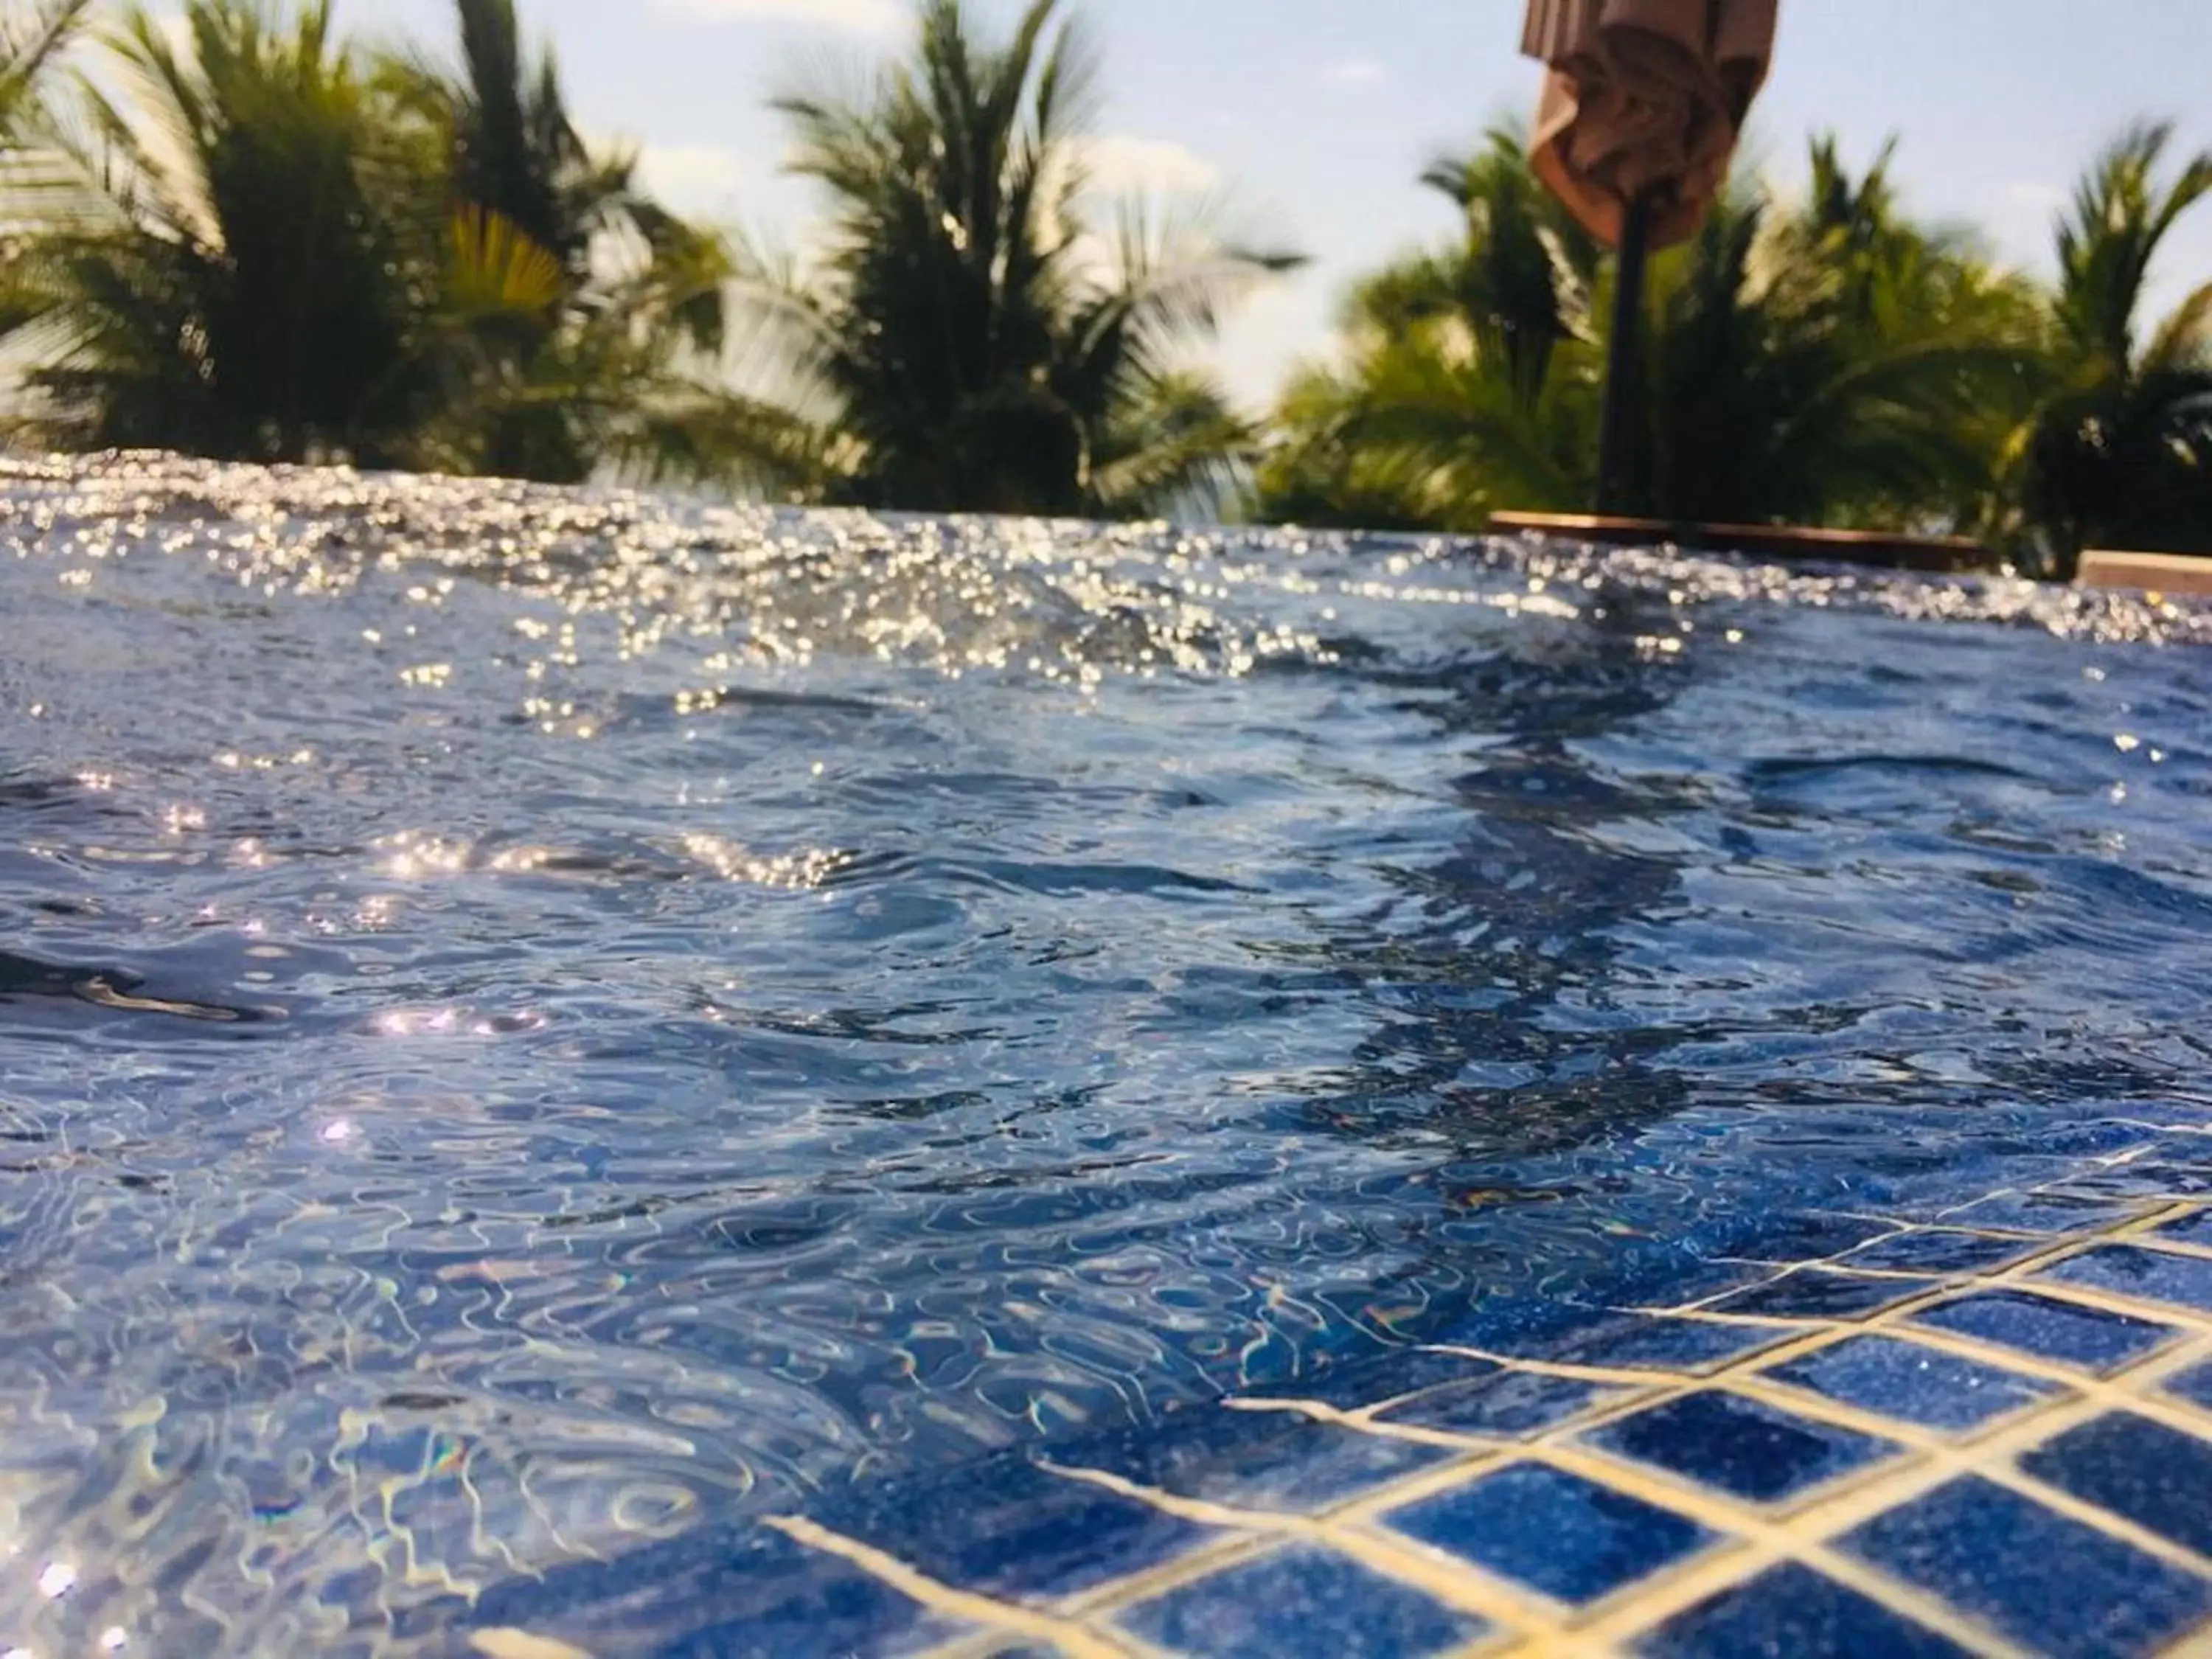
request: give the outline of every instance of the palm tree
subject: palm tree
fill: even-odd
[[[1993,272],[1957,237],[1905,223],[1894,210],[1887,152],[1862,179],[1851,180],[1825,140],[1814,145],[1812,198],[1794,214],[1739,195],[1718,206],[1676,270],[1661,283],[1654,349],[1652,510],[1672,520],[1954,529],[1977,516],[1992,479],[1998,431],[1987,417],[2033,366],[2037,344],[2033,295],[2019,280]]]
[[[1060,0],[1031,0],[1003,45],[977,40],[962,0],[922,0],[916,50],[858,100],[793,94],[779,102],[796,132],[794,171],[821,184],[835,204],[832,246],[811,283],[754,263],[751,313],[779,382],[781,421],[756,421],[748,440],[763,466],[813,469],[791,483],[827,498],[919,509],[1115,514],[1147,511],[1223,484],[1255,440],[1216,386],[1179,361],[1182,345],[1211,336],[1229,302],[1296,258],[1225,241],[1206,215],[1158,220],[1127,214],[1112,246],[1085,218],[1087,191],[1078,139],[1091,106],[1096,64],[1077,27],[1060,18]]]
[[[1462,212],[1466,234],[1457,246],[1403,261],[1363,282],[1354,292],[1346,314],[1349,369],[1305,369],[1294,377],[1278,416],[1279,440],[1259,472],[1259,507],[1263,518],[1382,528],[1480,530],[1498,507],[1572,509],[1587,501],[1593,470],[1599,393],[1589,348],[1599,260],[1595,245],[1536,179],[1517,134],[1493,129],[1474,154],[1433,161],[1421,179]]]
[[[1811,200],[1790,211],[1739,185],[1717,205],[1696,240],[1655,262],[1648,305],[1650,416],[1635,468],[1644,512],[1677,520],[1951,524],[1969,519],[1984,506],[2000,431],[1984,412],[1997,385],[2030,355],[2033,310],[2021,284],[1990,274],[1958,239],[1906,224],[1895,211],[1886,155],[1856,180],[1816,143]],[[1302,376],[1284,408],[1288,439],[1262,472],[1262,502],[1270,517],[1300,512],[1332,522],[1364,512],[1397,525],[1478,530],[1498,507],[1572,509],[1587,503],[1594,483],[1602,353],[1595,320],[1610,311],[1597,252],[1541,191],[1515,137],[1495,131],[1472,158],[1434,166],[1425,178],[1467,213],[1463,245],[1392,269],[1364,286],[1353,300],[1352,369]]]
[[[2197,289],[2143,341],[2140,330],[2144,292],[2160,247],[2181,216],[2212,191],[2212,151],[2191,156],[2164,182],[2157,175],[2173,137],[2170,125],[2133,127],[2110,147],[2081,182],[2057,232],[2062,279],[2055,304],[2058,389],[2022,435],[2021,493],[2030,529],[2053,573],[2069,576],[2083,549],[2095,545],[2212,553],[2212,283]]]
[[[526,63],[512,0],[459,0],[466,76],[457,81],[415,60],[362,58],[333,36],[329,0],[308,0],[281,15],[268,0],[188,0],[183,52],[147,12],[129,13],[106,42],[125,103],[87,88],[91,132],[59,152],[68,168],[8,191],[7,217],[28,227],[0,295],[0,325],[29,361],[34,434],[61,447],[157,447],[245,461],[342,460],[575,482],[610,465],[647,476],[714,469],[732,401],[713,381],[730,259],[721,242],[666,213],[636,185],[631,157],[593,155],[574,130],[550,60]]]
[[[42,404],[40,434],[68,447],[161,447],[237,459],[289,462],[343,456],[372,464],[400,460],[432,386],[413,295],[437,281],[436,216],[417,188],[426,159],[388,119],[352,56],[332,35],[327,0],[304,6],[284,27],[250,0],[190,0],[183,20],[191,48],[181,54],[157,19],[142,9],[127,14],[109,43],[117,72],[137,93],[128,107],[88,90],[94,135],[73,148],[76,189],[30,204],[36,229],[18,252],[16,283],[39,335],[39,366],[27,378]]]
[[[595,154],[574,127],[552,56],[529,58],[513,0],[457,0],[464,73],[458,80],[420,59],[387,64],[387,82],[441,137],[456,203],[455,264],[470,320],[467,383],[439,421],[442,446],[469,470],[553,482],[578,482],[610,462],[648,474],[697,470],[710,440],[685,428],[721,415],[725,401],[707,373],[723,341],[723,290],[734,269],[721,241],[665,210],[639,185],[634,154]]]
[[[1466,158],[1438,158],[1422,175],[1423,185],[1443,195],[1460,210],[1467,223],[1465,254],[1437,274],[1451,289],[1454,309],[1474,331],[1477,358],[1501,371],[1520,404],[1531,406],[1541,397],[1556,352],[1589,332],[1590,293],[1597,280],[1601,256],[1599,246],[1536,177],[1518,134],[1501,127],[1487,134],[1484,145]],[[1418,285],[1405,294],[1409,319],[1431,313]]]

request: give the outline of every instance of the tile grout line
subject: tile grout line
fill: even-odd
[[[1883,1437],[1900,1442],[1943,1470],[1947,1480],[1976,1476],[2008,1488],[2046,1508],[2132,1545],[2138,1549],[2200,1577],[2212,1578],[2212,1559],[2041,1480],[2017,1468],[2016,1458],[2106,1415],[2106,1402],[2087,1397],[2050,1403],[2044,1409],[2026,1413],[1984,1438],[1968,1444],[1929,1444],[1907,1440],[1892,1428]],[[1817,1502],[1802,1518],[1817,1519],[1824,1506]],[[1832,1426],[1854,1426],[1832,1417],[1827,1420]]]
[[[1784,1316],[1729,1313],[1714,1304],[1781,1283],[1809,1267],[1821,1267],[1875,1281],[1897,1278],[1936,1281],[1915,1301],[1939,1299],[1957,1293],[1960,1285],[2014,1287],[2019,1280],[2094,1249],[2117,1243],[2131,1243],[2172,1221],[2192,1218],[2203,1206],[2189,1201],[2166,1200],[2158,1209],[2148,1209],[2094,1232],[2073,1232],[2045,1239],[2042,1247],[1992,1271],[1936,1275],[1899,1270],[1834,1268],[1832,1261],[1791,1266],[1758,1283],[1719,1292],[1691,1303],[1662,1307],[1638,1307],[1623,1310],[1651,1317],[1689,1318],[1716,1322],[1759,1322]],[[1884,1315],[1905,1311],[1905,1298],[1885,1311]]]
[[[1840,1535],[1960,1476],[1963,1473],[1990,1475],[1960,1455],[1929,1456],[1922,1448],[1873,1479],[1842,1485],[1795,1514],[1776,1518],[1751,1509],[1739,1514],[1729,1501],[1685,1492],[1650,1477],[1627,1479],[1601,1451],[1547,1448],[1542,1460],[1680,1512],[1766,1546],[1761,1555],[1797,1560],[1876,1602],[1973,1650],[1992,1654],[2018,1651],[1937,1596],[1836,1550]],[[1592,1629],[1620,1640],[1643,1633],[1673,1614],[1756,1576],[1727,1571],[1723,1561],[1646,1583],[1632,1601],[1600,1619]],[[2094,1402],[2075,1400],[2031,1413],[1978,1448],[1993,1460],[2013,1441],[2024,1449],[2045,1443],[2052,1432],[2065,1432],[2052,1419],[2070,1417],[2090,1422],[2099,1414]],[[2159,1555],[2171,1560],[2189,1553],[2150,1534]],[[2146,1541],[2139,1529],[2123,1522],[2130,1542]],[[2054,1508],[2087,1510],[2075,1499]],[[2179,1563],[2203,1573],[2202,1565],[2187,1559]],[[2120,1529],[2100,1524],[2109,1536]]]
[[[1728,1538],[1749,1542],[1773,1559],[1796,1559],[1885,1606],[1973,1649],[2010,1656],[2017,1650],[1968,1621],[1939,1598],[1833,1549],[1834,1535],[1942,1484],[1949,1475],[1924,1458],[1908,1458],[1878,1479],[1847,1486],[1826,1502],[1794,1517],[1778,1517],[1726,1495],[1685,1492],[1632,1466],[1619,1464],[1592,1448],[1540,1447],[1537,1461],[1688,1517]],[[1646,1611],[1698,1561],[1694,1558],[1674,1571],[1653,1575],[1608,1610],[1597,1609],[1595,1626],[1641,1632],[1654,1622]],[[1737,1571],[1718,1583],[1721,1590],[1748,1581],[1750,1575]],[[1813,1522],[1841,1511],[1841,1516],[1818,1528]]]
[[[1182,1554],[1130,1575],[1079,1591],[1058,1603],[1064,1615],[1079,1620],[1105,1616],[1265,1558],[1283,1547],[1281,1536],[1259,1531],[1227,1534],[1200,1544]]]
[[[1887,1607],[1957,1638],[1966,1632],[1946,1630],[1897,1595],[1887,1575],[1875,1572],[1866,1583],[1852,1583],[1857,1573],[1837,1574],[1829,1545],[1841,1534],[1963,1474],[1994,1480],[2039,1504],[2201,1577],[2206,1576],[2207,1560],[2154,1533],[2047,1486],[2017,1470],[2013,1460],[2082,1424],[2096,1420],[2109,1404],[2137,1410],[2148,1401],[2128,1388],[2104,1381],[2084,1387],[2082,1378],[2063,1378],[2081,1395],[2028,1411],[1991,1435],[1929,1458],[1940,1473],[1932,1484],[1924,1470],[1906,1463],[1883,1480],[1846,1489],[1784,1522],[1785,1531],[1818,1534],[1796,1556]],[[2123,1379],[2142,1388],[2154,1387],[2193,1364],[2212,1344],[2212,1338],[2180,1341],[2137,1364]],[[1668,1616],[1657,1606],[1678,1602],[1671,1581],[1655,1588],[1650,1607],[1642,1598],[1625,1610],[1623,1637],[1645,1631]],[[1764,1382],[1754,1369],[1778,1363],[1772,1352],[1760,1352],[1711,1379],[1717,1388]],[[1803,1415],[1841,1427],[1857,1427],[1833,1410],[1802,1412]],[[1886,1439],[1906,1440],[1874,1413]],[[1977,1626],[1970,1646],[1992,1650]],[[2203,1424],[2193,1424],[2195,1437],[2203,1438]],[[1872,1500],[1870,1513],[1858,1514]]]
[[[2131,1243],[2141,1236],[2139,1226],[2156,1224],[2167,1218],[2154,1215],[2130,1224],[2129,1231],[2056,1241],[2050,1249],[1993,1273],[1953,1276],[1942,1287],[1897,1301],[1874,1313],[1853,1320],[1817,1316],[1801,1317],[1797,1322],[1848,1331],[1891,1328],[1939,1305],[1996,1291],[2022,1292],[2095,1310],[2180,1328],[2192,1335],[2212,1333],[2212,1313],[2146,1297],[2136,1297],[2094,1286],[2039,1279],[2034,1276],[2113,1243]],[[1683,1318],[1698,1323],[1733,1326],[1769,1322],[1772,1316],[1729,1314],[1695,1306],[1679,1310],[1638,1310],[1650,1318]]]
[[[1438,1570],[1420,1551],[1417,1541],[1346,1526],[1333,1516],[1293,1516],[1183,1498],[1100,1471],[1064,1468],[1054,1470],[1065,1477],[1148,1504],[1164,1513],[1203,1523],[1270,1534],[1281,1539],[1324,1544],[1397,1582],[1421,1589],[1456,1609],[1480,1616],[1501,1631],[1518,1635],[1541,1634],[1558,1622],[1544,1601],[1478,1568]],[[1476,1459],[1455,1469],[1463,1480],[1497,1459]],[[1110,1607],[1114,1611],[1150,1598],[1116,1595]]]
[[[1081,1656],[1150,1651],[1122,1631],[1094,1621],[1295,1541],[1322,1544],[1492,1626],[1465,1653],[1490,1653],[1509,1639],[1515,1655],[1598,1654],[1784,1560],[1798,1560],[1917,1623],[1986,1655],[2018,1651],[1936,1596],[1839,1553],[1832,1546],[1840,1534],[1957,1478],[1987,1477],[2054,1512],[2202,1577],[2212,1574],[2212,1560],[2026,1475],[2013,1460],[2118,1407],[2206,1438],[2207,1420],[2145,1394],[2212,1352],[2212,1320],[2097,1287],[2032,1282],[2034,1276],[2104,1246],[2142,1240],[2181,1260],[2212,1255],[2156,1231],[2205,1210],[2201,1201],[2148,1204],[2103,1230],[2061,1236],[1994,1272],[1944,1275],[1929,1290],[1860,1320],[1769,1320],[1705,1311],[1707,1304],[1760,1287],[1740,1287],[1674,1310],[1631,1310],[1651,1319],[1771,1325],[1781,1338],[1707,1372],[1647,1371],[1521,1359],[1444,1344],[1431,1347],[1500,1366],[1502,1374],[1547,1375],[1628,1389],[1630,1395],[1577,1413],[1530,1441],[1379,1422],[1376,1414],[1437,1389],[1419,1389],[1346,1411],[1318,1401],[1230,1400],[1224,1408],[1292,1413],[1363,1434],[1457,1451],[1461,1457],[1362,1493],[1317,1516],[1293,1516],[1176,1497],[1103,1473],[1042,1463],[1048,1473],[1100,1487],[1168,1514],[1242,1534],[1069,1599],[1056,1614],[1036,1613],[938,1583],[884,1553],[805,1522],[775,1522],[799,1541],[837,1553],[939,1612],[1057,1642],[1080,1632],[1093,1638]],[[1674,1571],[1624,1587],[1595,1609],[1579,1613],[1396,1532],[1384,1517],[1425,1498],[1466,1489],[1498,1468],[1548,1465],[1692,1519],[1719,1534],[1719,1541]],[[1607,1422],[1695,1392],[1723,1391],[1904,1447],[1905,1456],[1865,1480],[1843,1483],[1780,1516],[1611,1458],[1580,1438]],[[2067,1390],[1970,1439],[1954,1438],[1770,1380],[1771,1368],[1872,1333],[1999,1365]],[[2043,1358],[1906,1323],[1923,1311],[1994,1291],[2020,1288],[2102,1312],[2154,1318],[2183,1334],[2114,1378],[2087,1378]],[[1833,1267],[1855,1250],[1911,1233],[1978,1231],[1913,1223],[1830,1257],[1787,1267],[1760,1283],[1777,1284],[1808,1267]],[[1842,1272],[1869,1279],[1926,1279],[1925,1273],[1843,1267]],[[982,1637],[939,1651],[983,1650]]]
[[[1863,1322],[1832,1322],[1794,1340],[1761,1349],[1706,1376],[1613,1372],[1603,1368],[1528,1365],[1528,1369],[1607,1381],[1635,1379],[1644,1387],[1642,1395],[1577,1418],[1552,1430],[1521,1455],[1540,1462],[1536,1450],[1548,1442],[1578,1437],[1603,1422],[1689,1393],[1716,1389],[1735,1392],[1740,1381],[1768,1387],[1761,1374],[1768,1368],[1905,1319],[1933,1302],[1918,1298]],[[1995,1462],[2001,1443],[2032,1449],[2080,1425],[2059,1422],[2066,1415],[2093,1421],[2102,1407],[2117,1407],[2151,1417],[2201,1437],[2203,1424],[2136,1390],[2042,1364],[2023,1367],[2010,1350],[1982,1349],[1970,1342],[1959,1345],[1965,1357],[1996,1359],[2068,1388],[2071,1397],[2045,1402],[1997,1433],[1972,1443],[1971,1449]],[[1998,1469],[1999,1481],[2101,1531],[2194,1571],[2203,1572],[2203,1559],[2159,1536],[2010,1470]],[[1378,1423],[1315,1402],[1247,1402],[1253,1409],[1279,1405],[1358,1431],[1439,1445],[1468,1443],[1450,1433]],[[2187,1368],[2201,1356],[2203,1339],[2186,1339],[2142,1361],[2125,1376],[2146,1388]],[[1865,1432],[1879,1422],[1883,1437],[1910,1445],[1912,1438],[1887,1418],[1856,1419],[1850,1411],[1790,1397],[1788,1405],[1802,1417]],[[1356,1500],[1358,1508],[1388,1510],[1455,1487],[1456,1480],[1438,1486],[1439,1472],[1425,1471],[1406,1484],[1411,1493],[1389,1486]],[[2068,1239],[2005,1272],[2022,1275],[2094,1246],[2096,1240]],[[1947,1447],[1940,1458],[1953,1474],[1983,1473],[1966,1456]],[[2001,1279],[1987,1277],[1952,1285],[1944,1294],[1955,1299]],[[1469,1355],[1498,1363],[1498,1358],[1468,1349]],[[1608,1472],[1607,1485],[1626,1484]],[[2156,1214],[2125,1224],[2157,1221]],[[1514,1446],[1496,1447],[1510,1457]],[[1941,1341],[1922,1345],[1946,1351]]]
[[[1144,1652],[1133,1641],[1104,1635],[1083,1624],[951,1587],[920,1571],[888,1553],[835,1532],[802,1516],[771,1519],[764,1523],[810,1549],[842,1559],[931,1611],[1012,1634],[1051,1642],[1069,1659],[1127,1659],[1131,1654]]]
[[[1953,1449],[1972,1453],[2025,1422],[2036,1421],[2068,1400],[2041,1395],[2027,1404],[1954,1433],[1831,1398],[1808,1388],[1778,1379],[1764,1370],[1718,1379],[1720,1386],[1806,1418],[1911,1443],[1929,1443],[1931,1449]],[[2055,1383],[2069,1395],[2086,1397],[2114,1408],[2138,1412],[2150,1407],[2171,1426],[2203,1437],[2212,1437],[2212,1413],[2200,1414],[2187,1407],[2171,1412],[2144,1393],[2193,1368],[2200,1359],[2212,1358],[2212,1334],[2163,1346],[2113,1378],[2092,1377],[2052,1364],[2013,1367],[2010,1375]],[[1994,1354],[2010,1358],[2010,1351],[1964,1339],[1956,1345],[1911,1342],[1931,1352],[1971,1360]]]
[[[2181,1213],[2196,1213],[2196,1206],[2168,1205],[2139,1212],[2100,1234],[2062,1239],[1994,1274],[1960,1276],[1926,1298],[1915,1298],[1863,1322],[1832,1322],[1799,1338],[1757,1351],[1704,1376],[1617,1372],[1601,1368],[1542,1368],[1607,1382],[1633,1377],[1646,1387],[1647,1397],[1632,1401],[1629,1410],[1649,1406],[1653,1392],[1667,1398],[1705,1388],[1729,1389],[1737,1381],[1754,1381],[1766,1369],[1873,1329],[1900,1322],[1925,1308],[1976,1294],[1991,1285],[2009,1285],[2116,1238],[2130,1237],[2169,1222]],[[1947,1449],[1945,1455],[1926,1460],[1938,1470],[1936,1480],[1928,1481],[1926,1470],[1908,1463],[1899,1474],[1913,1473],[1915,1494],[1968,1473],[1989,1474],[2000,1461],[2045,1443],[2078,1424],[2060,1424],[2067,1415],[2093,1422],[2107,1404],[2134,1410],[2157,1405],[2137,1392],[2098,1379],[2093,1382],[2069,1373],[2057,1373],[2051,1380],[2063,1382],[2078,1397],[2054,1401],[2025,1413],[2010,1425],[1967,1448]],[[2202,1558],[2131,1523],[2048,1487],[2014,1470],[2002,1470],[2012,1478],[2001,1482],[2074,1519],[2140,1547],[2151,1545],[2150,1553],[2201,1574],[2205,1571]],[[2151,1387],[2192,1364],[2203,1347],[2203,1340],[2186,1338],[2146,1358],[2126,1375],[2142,1387]],[[1860,1493],[1862,1503],[1869,1492],[1879,1500],[1868,1517],[1836,1518],[1832,1499],[1797,1517],[1800,1527],[1826,1516],[1832,1521],[1828,1536],[1896,1506],[1905,1494],[1891,1489],[1894,1481],[1870,1483]],[[1817,1550],[1805,1550],[1800,1539],[1800,1553],[1843,1583],[1861,1576],[1855,1565],[1845,1574],[1834,1571],[1837,1560],[1821,1540]],[[1858,1589],[1875,1590],[1872,1599],[1903,1612],[1898,1589],[1878,1573]],[[1371,1431],[1393,1426],[1361,1421],[1361,1413],[1332,1413],[1346,1426]],[[1844,1413],[1815,1408],[1799,1414],[1838,1426],[1856,1427],[1856,1423],[1835,1420]],[[1552,1432],[1560,1437],[1587,1433],[1589,1423],[1577,1420]],[[1742,1581],[1740,1572],[1711,1571],[1703,1577],[1719,1579],[1722,1586]],[[1888,1421],[1875,1416],[1884,1426],[1884,1437],[1906,1444]],[[1624,1485],[1608,1467],[1601,1471],[1603,1483],[1614,1488]],[[1644,1595],[1662,1595],[1672,1579],[1645,1587]],[[1971,1645],[1988,1650],[1990,1638],[1976,1629]],[[1915,1605],[1911,1614],[1924,1624],[1931,1624],[1926,1607]],[[2201,1436],[2202,1425],[2191,1422],[2186,1413],[2174,1413]],[[1988,1462],[1978,1468],[1967,1453],[1978,1450]],[[1393,1502],[1378,1502],[1374,1506],[1381,1512],[1400,1506]],[[1472,1356],[1498,1363],[1501,1358],[1467,1350]],[[1641,1595],[1627,1611],[1640,1613],[1645,1604]],[[1909,1601],[1918,1605],[1923,1593],[1915,1590]],[[1948,1622],[1948,1603],[1938,1603]],[[1729,1529],[1741,1534],[1742,1527],[1732,1522]],[[1526,1364],[1507,1360],[1509,1367]],[[1649,1626],[1647,1618],[1634,1628]]]

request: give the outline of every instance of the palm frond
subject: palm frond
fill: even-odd
[[[1180,374],[1162,379],[1117,410],[1114,419],[1100,434],[1091,460],[1088,489],[1095,510],[1114,518],[1166,516],[1219,520],[1244,493],[1260,450],[1260,428],[1237,413],[1218,387],[1200,375]]]
[[[93,0],[31,0],[25,9],[0,21],[0,154],[8,151],[34,123],[41,81],[84,24]]]
[[[2208,283],[2185,297],[2160,325],[2142,357],[2142,370],[2151,374],[2183,371],[2212,363],[2212,283]]]
[[[1890,151],[1855,175],[1830,141],[1814,141],[1810,199],[1791,208],[1740,183],[1720,202],[1695,240],[1654,262],[1647,304],[1649,421],[1641,432],[1648,511],[1673,519],[1883,522],[1924,527],[1977,519],[1992,493],[2008,423],[1989,413],[2026,410],[2023,389],[2039,342],[2031,295],[1982,268],[1963,239],[1905,221],[1889,182]],[[1515,136],[1503,131],[1468,155],[1433,163],[1423,180],[1461,206],[1466,228],[1457,245],[1401,262],[1362,284],[1349,315],[1349,366],[1303,379],[1281,414],[1289,435],[1261,468],[1261,498],[1269,511],[1379,512],[1392,526],[1477,530],[1497,507],[1574,508],[1588,502],[1594,471],[1604,350],[1595,321],[1609,312],[1610,272],[1559,225]],[[1303,466],[1326,481],[1318,491],[1297,473]]]
[[[471,202],[463,204],[453,215],[451,234],[453,262],[447,293],[459,314],[472,319],[496,317],[548,318],[560,303],[565,289],[565,275],[558,258],[503,215]]]
[[[825,256],[803,285],[745,259],[732,297],[746,319],[732,337],[777,395],[812,411],[834,410],[854,473],[834,494],[859,501],[944,510],[1115,511],[1230,476],[1247,431],[1194,392],[1180,358],[1255,281],[1292,263],[1281,251],[1238,245],[1200,211],[1162,216],[1133,210],[1102,232],[1079,141],[1096,107],[1097,59],[1085,31],[1054,0],[1028,0],[1003,36],[991,40],[960,0],[921,0],[915,47],[857,91],[792,90],[776,102],[794,138],[789,167],[822,187],[832,210]]]

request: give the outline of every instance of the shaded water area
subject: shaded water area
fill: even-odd
[[[721,511],[643,497],[122,460],[0,469],[0,1640],[48,1652],[427,1652],[417,1611],[475,1588],[877,1482],[1315,1376],[1483,1315],[1540,1319],[1730,1248],[1789,1206],[1864,1198],[2131,1102],[2208,1104],[2202,1006],[2212,975],[2212,613],[2108,595],[1757,569],[1667,553]]]

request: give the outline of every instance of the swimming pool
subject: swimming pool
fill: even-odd
[[[2212,972],[2212,613],[2145,599],[1744,568],[1669,552],[732,512],[646,497],[122,459],[0,471],[0,1639],[31,1654],[589,1652],[1355,1651],[1316,1609],[1352,1608],[1373,1652],[1454,1651],[1564,1629],[1717,1653],[1778,1620],[1903,1650],[2155,1651],[2212,1617],[2212,1486],[2174,1486],[2212,1425],[2212,1135],[2202,1013]],[[1951,1538],[2069,1570],[2017,1586]]]

